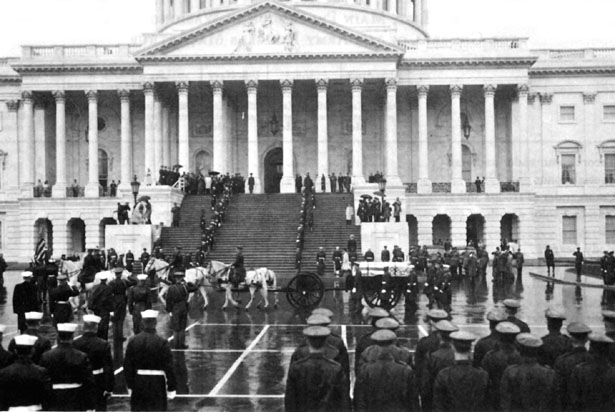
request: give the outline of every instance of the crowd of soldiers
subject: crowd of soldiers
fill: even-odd
[[[220,191],[215,186],[228,186],[232,194],[245,193],[246,189],[246,180],[239,172],[232,176],[228,173],[224,174],[219,174],[216,172],[211,172],[205,176],[199,173],[184,172],[179,178],[182,182],[181,186],[186,194],[193,195],[208,195]]]
[[[375,308],[370,311],[372,330],[357,340],[354,370],[356,378],[352,400],[350,396],[350,362],[344,341],[329,328],[333,313],[326,309],[316,309],[308,319],[304,334],[307,340],[293,352],[287,378],[285,400],[286,411],[499,411],[610,411],[615,409],[615,365],[615,312],[602,311],[607,333],[595,332],[583,323],[573,322],[566,326],[567,335],[561,332],[565,316],[559,311],[550,308],[545,312],[548,334],[542,337],[532,334],[528,325],[517,317],[519,301],[508,299],[488,312],[490,335],[480,338],[455,326],[446,310],[433,309],[426,313],[431,332],[419,340],[413,355],[397,334],[400,325],[385,309]]]
[[[392,205],[383,198],[382,203],[378,197],[373,198],[368,195],[363,195],[359,202],[357,214],[361,222],[390,222],[392,216],[395,222],[400,222],[401,212],[401,202],[398,197]]]
[[[304,178],[298,173],[295,178],[295,185],[296,193],[301,193],[305,190],[309,191],[313,191],[316,184],[320,184],[320,192],[326,192],[327,179],[329,181],[331,193],[350,193],[351,189],[352,177],[348,174],[344,174],[340,172],[337,176],[333,173],[326,176],[322,174],[319,179],[318,174],[315,175],[315,182],[307,172]]]
[[[301,265],[305,235],[306,227],[311,231],[313,230],[314,220],[314,212],[316,208],[316,200],[314,192],[311,185],[308,185],[302,193],[301,207],[300,210],[299,225],[297,228],[295,261],[297,270],[301,270]]]

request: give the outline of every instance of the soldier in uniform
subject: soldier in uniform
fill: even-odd
[[[236,251],[235,260],[232,265],[233,271],[231,278],[231,282],[235,288],[236,287],[245,280],[246,273],[244,265],[243,246],[237,246]]]
[[[128,309],[133,317],[133,331],[135,335],[139,334],[141,330],[141,313],[146,310],[151,308],[151,303],[149,299],[149,289],[146,284],[148,276],[144,274],[137,275],[137,284],[129,289],[128,294]]]
[[[176,246],[174,252],[173,256],[171,258],[170,265],[172,269],[173,270],[177,270],[179,271],[184,270],[183,263],[183,256],[181,252],[181,248]]]
[[[368,262],[373,262],[375,259],[373,251],[372,252],[370,248],[368,248],[364,255],[365,261]]]
[[[611,339],[615,340],[615,311],[603,310],[602,313],[603,319],[605,326],[605,334]],[[611,345],[609,353],[609,361],[615,365],[615,345]]]
[[[555,271],[554,256],[553,250],[551,249],[549,245],[547,245],[544,254],[545,259],[548,272],[548,276],[549,275],[555,276]]]
[[[169,314],[171,318],[171,328],[173,331],[175,349],[187,349],[188,347],[185,343],[185,330],[187,325],[188,311],[188,298],[190,293],[196,291],[196,287],[186,284],[184,277],[185,273],[182,271],[174,271],[175,284],[169,287],[167,294],[166,305],[166,310]]]
[[[40,304],[37,293],[37,288],[33,281],[33,273],[29,271],[25,271],[20,274],[24,282],[15,285],[13,296],[13,312],[18,316],[18,329],[22,334],[26,329],[25,312],[40,311]]]
[[[484,399],[488,381],[488,375],[484,370],[472,365],[471,343],[475,340],[475,336],[467,332],[457,331],[450,335],[454,351],[454,365],[448,367],[441,370],[436,377],[434,384],[433,396],[434,400],[434,409],[439,412],[474,411],[484,408]]]
[[[508,315],[507,321],[516,324],[520,329],[521,333],[530,333],[530,329],[527,323],[517,318],[516,315],[520,306],[520,301],[513,299],[506,299],[502,302],[505,307],[506,314]]]
[[[140,261],[142,266],[142,270],[144,274],[145,268],[147,265],[150,259],[150,254],[148,253],[146,248],[144,248],[142,253],[140,257]]]
[[[516,338],[516,342],[520,349],[521,363],[508,367],[504,372],[501,379],[501,407],[504,412],[527,410],[548,411],[559,411],[558,403],[557,388],[555,380],[555,371],[538,363],[542,342],[540,338],[528,333],[520,333]]]
[[[345,375],[341,365],[325,356],[326,339],[330,332],[329,328],[322,326],[309,326],[302,331],[307,338],[309,347],[309,355],[290,365],[287,377],[284,402],[285,410],[289,412],[311,411],[316,410],[345,412],[350,410],[350,405],[348,379]]]
[[[376,343],[368,347],[362,352],[359,367],[358,365],[359,375],[365,366],[366,365],[378,360],[382,352],[382,347],[373,339],[373,335],[379,331],[384,329],[389,330],[395,333],[397,329],[399,329],[400,324],[393,318],[388,317],[379,319],[375,324],[377,331],[372,334],[372,340]],[[395,340],[395,345],[388,347],[387,351],[391,354],[395,361],[399,361],[412,367],[412,356],[410,351],[400,345],[396,338]]]
[[[320,277],[325,275],[326,261],[326,254],[323,247],[319,247],[316,257],[317,273]]]
[[[0,370],[0,410],[19,410],[16,408],[24,408],[20,410],[49,410],[51,405],[52,395],[51,381],[47,370],[33,363],[31,358],[37,338],[27,334],[23,334],[14,338],[14,351],[17,358],[14,363]]]
[[[381,252],[381,262],[389,262],[390,260],[390,252],[387,248],[387,246],[384,246],[384,248]]]
[[[69,298],[80,295],[78,289],[74,286],[71,287],[68,283],[66,274],[60,274],[57,278],[59,282],[58,286],[54,288],[50,291],[50,309],[52,313],[54,326],[60,323],[66,323],[70,321],[72,317],[72,308],[69,302]]]
[[[197,250],[195,257],[196,262],[198,267],[205,267],[207,255],[205,250],[202,247]]]
[[[0,369],[1,369],[13,363],[14,359],[14,354],[7,351],[2,345],[2,341],[3,335],[6,329],[6,325],[4,325],[0,324]]]
[[[414,371],[408,364],[396,359],[394,353],[397,349],[396,343],[397,337],[393,331],[388,329],[382,329],[373,333],[371,338],[378,347],[378,356],[374,361],[365,364],[358,376],[354,391],[355,411],[420,411]]]
[[[348,352],[343,340],[340,336],[332,332],[326,337],[326,344],[336,349],[339,353],[338,357],[334,359],[336,361],[341,364],[344,373],[349,379],[350,375],[350,368]],[[316,308],[312,313],[312,315],[306,320],[307,326],[322,326],[329,327],[333,313],[329,309],[323,308]],[[304,343],[307,350],[307,342]]]
[[[94,379],[94,392],[96,411],[106,411],[107,407],[107,400],[112,394],[114,386],[114,372],[110,346],[108,342],[97,336],[99,325],[101,318],[95,315],[84,315],[83,320],[84,324],[83,329],[83,335],[75,339],[73,343],[73,347],[87,355],[91,366]]]
[[[334,267],[334,272],[335,276],[339,276],[340,274],[342,263],[343,253],[337,245],[336,248],[333,253],[332,256]]]
[[[486,317],[489,322],[490,331],[490,335],[479,339],[474,348],[473,361],[473,366],[480,367],[484,356],[490,351],[496,349],[499,339],[496,329],[497,324],[507,319],[506,315],[500,308],[494,308],[488,312]]]
[[[398,246],[394,246],[393,252],[392,254],[393,256],[392,261],[395,262],[403,262],[405,258],[405,256],[402,250]]]
[[[112,288],[107,283],[108,278],[106,276],[100,278],[100,284],[94,287],[90,297],[89,309],[93,311],[95,315],[99,316],[101,320],[98,324],[98,336],[104,340],[108,340],[108,334],[110,318],[110,314],[114,309],[114,300]]]
[[[428,355],[438,349],[440,344],[440,337],[434,325],[439,321],[444,320],[449,318],[449,315],[446,311],[438,309],[432,309],[427,312],[426,320],[432,329],[429,335],[421,338],[418,342],[416,348],[414,361],[417,378],[417,382],[421,382],[424,369],[425,369]]]
[[[33,352],[31,356],[32,361],[38,364],[42,356],[46,351],[50,350],[52,346],[50,341],[47,338],[43,337],[39,331],[40,323],[43,317],[43,313],[39,312],[27,312],[25,315],[27,329],[22,334],[33,336],[37,338],[37,340],[34,345]],[[8,352],[14,353],[15,346],[16,342],[14,337],[8,345]]]
[[[574,257],[575,255],[575,267],[577,278],[577,282],[581,281],[582,268],[584,263],[584,257],[580,247],[577,247],[577,249],[573,254]]]
[[[349,237],[347,244],[347,249],[348,253],[352,253],[356,252],[357,248],[357,243],[353,234],[352,233]]]
[[[591,329],[587,325],[576,322],[568,324],[567,330],[571,337],[571,341],[572,349],[568,352],[559,356],[555,362],[553,368],[556,373],[556,378],[562,410],[569,410],[571,405],[570,402],[570,393],[569,388],[571,375],[577,365],[590,359],[586,346]]]
[[[519,247],[515,255],[516,264],[517,272],[517,282],[522,283],[522,273],[524,262],[524,256]]]
[[[125,268],[128,272],[132,273],[133,271],[134,260],[135,261],[134,255],[131,251],[129,249],[125,255]]]
[[[94,387],[94,380],[90,363],[86,354],[73,347],[73,335],[77,328],[77,324],[67,323],[61,323],[57,325],[58,331],[58,343],[57,347],[43,354],[40,365],[48,370],[53,387],[54,399],[52,410],[65,411],[92,410],[95,406]]]
[[[108,283],[111,290],[113,305],[112,313],[113,311],[113,336],[115,341],[125,341],[123,330],[124,322],[126,316],[127,306],[127,294],[128,288],[134,284],[134,280],[130,278],[127,280],[122,279],[123,269],[120,265],[114,269],[115,278]]]
[[[156,327],[158,312],[153,310],[146,310],[141,315],[143,323],[143,331],[130,339],[127,346],[123,364],[126,383],[131,399],[131,410],[136,411],[144,411],[148,410],[163,411],[167,410],[167,398],[174,399],[176,392],[176,380],[173,365],[173,358],[169,342],[156,334]]]
[[[545,312],[549,333],[542,337],[543,344],[541,350],[540,363],[546,366],[553,367],[556,359],[561,355],[568,352],[572,349],[570,339],[568,336],[562,334],[560,330],[565,319],[565,314],[561,311],[550,308]]]
[[[376,328],[376,323],[379,319],[388,317],[390,316],[389,312],[382,308],[378,307],[375,307],[370,309],[368,314],[370,318],[370,321],[372,326],[372,330],[365,334],[360,337],[357,341],[355,349],[355,377],[358,373],[360,365],[360,361],[362,352],[370,346],[374,344],[371,338],[372,333],[379,329]]]

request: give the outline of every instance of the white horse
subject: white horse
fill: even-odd
[[[208,298],[206,290],[206,287],[211,286],[211,281],[206,268],[200,267],[195,267],[185,270],[185,281],[192,284],[197,287],[200,293],[204,300],[204,304],[203,308],[206,309],[208,305]]]
[[[80,289],[80,284],[78,280],[79,274],[81,273],[83,266],[83,261],[59,260],[58,270],[58,274],[63,274],[67,276],[69,285],[76,287],[80,290],[80,295],[73,297],[69,298],[69,301],[74,312],[77,310],[83,305],[87,306],[87,300],[85,297],[85,292]]]
[[[151,213],[151,206],[148,201],[141,200],[134,207],[131,219],[131,224],[146,224],[150,221]]]
[[[231,266],[219,261],[212,260],[208,264],[206,273],[209,278],[212,285],[217,282],[224,287],[225,291],[225,301],[222,308],[225,311],[230,302],[234,307],[238,307],[238,302],[233,298],[232,293],[231,286],[229,283],[229,275]]]
[[[147,274],[153,270],[155,270],[159,285],[151,290],[158,289],[158,296],[162,303],[166,305],[165,297],[169,286],[169,276],[170,264],[163,260],[152,257],[147,264],[144,269],[144,273]]]

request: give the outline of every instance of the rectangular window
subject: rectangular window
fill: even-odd
[[[605,240],[607,244],[615,244],[615,216],[606,216],[605,219]]]
[[[563,244],[575,245],[577,242],[577,216],[562,216],[562,232]]]
[[[615,184],[615,154],[605,154],[604,156],[605,170],[605,184]]]
[[[575,170],[576,155],[572,154],[561,154],[562,180],[562,184],[575,184],[576,180],[576,168]]]
[[[607,122],[615,122],[615,105],[607,105],[603,106],[603,120]]]
[[[560,106],[560,122],[574,122],[575,120],[575,106]]]

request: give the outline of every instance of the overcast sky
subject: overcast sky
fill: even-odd
[[[598,46],[615,46],[615,1],[609,0],[430,0],[430,33],[432,37],[525,36],[531,37],[531,46],[535,48],[545,47],[560,48]],[[71,44],[129,42],[139,34],[153,30],[155,0],[0,0],[0,56],[19,55],[19,45],[32,44]]]

